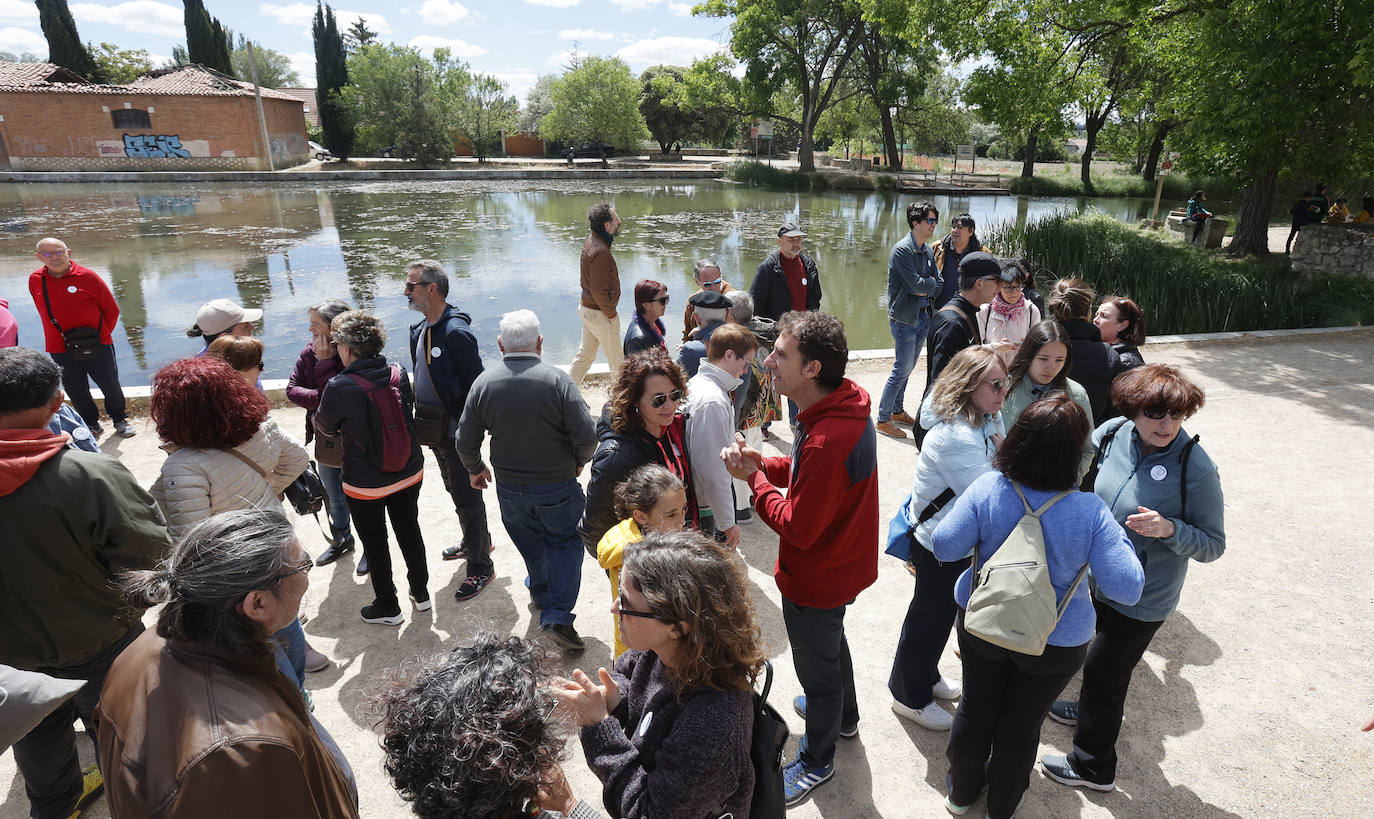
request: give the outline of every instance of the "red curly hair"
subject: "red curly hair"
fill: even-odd
[[[189,358],[164,366],[154,377],[150,413],[162,440],[185,447],[212,449],[234,448],[250,440],[268,416],[270,405],[263,393],[247,382],[225,361],[209,358]]]

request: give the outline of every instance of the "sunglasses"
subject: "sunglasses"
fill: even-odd
[[[986,382],[984,382],[998,392],[1003,392],[1009,388],[1011,380],[1009,376],[1004,376],[1003,378],[991,380]]]
[[[671,401],[677,404],[681,402],[685,394],[683,390],[675,390],[668,394],[660,393],[654,394],[650,399],[650,406],[656,409],[661,408],[666,402]]]
[[[673,621],[659,615],[649,612],[638,611],[630,608],[622,594],[617,598],[616,605],[617,612],[623,616],[629,616],[658,621],[668,623]]]
[[[1147,418],[1154,420],[1161,420],[1167,415],[1173,420],[1182,420],[1186,417],[1184,413],[1180,412],[1170,412],[1160,409],[1143,409],[1142,413]]]
[[[406,293],[412,292],[417,286],[422,286],[433,283],[419,282],[406,282],[404,289]]]
[[[720,286],[723,282],[723,276],[712,281],[706,282],[702,282],[701,285],[703,288],[708,287]]]
[[[303,555],[299,562],[290,569],[274,577],[270,583],[274,584],[278,583],[296,574],[308,574],[314,565],[313,559],[308,555]]]
[[[648,300],[651,302],[655,302],[660,303],[666,306],[669,302],[669,297],[666,293],[664,296],[657,298]]]
[[[924,220],[930,225],[934,225],[938,223],[938,217],[928,217]]]

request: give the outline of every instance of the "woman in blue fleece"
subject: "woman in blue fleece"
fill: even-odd
[[[1130,677],[1158,629],[1178,604],[1190,560],[1207,563],[1217,559],[1225,550],[1222,491],[1217,467],[1180,425],[1204,405],[1204,392],[1173,367],[1155,364],[1134,369],[1117,379],[1112,388],[1112,402],[1128,420],[1108,420],[1093,435],[1100,452],[1095,493],[1110,506],[1113,515],[1125,528],[1146,572],[1145,589],[1134,605],[1096,598],[1097,632],[1087,657],[1079,701],[1056,701],[1049,714],[1057,721],[1076,726],[1072,754],[1042,757],[1042,768],[1050,778],[1069,786],[1082,786],[1103,792],[1115,789],[1116,749]]]
[[[1003,649],[966,632],[961,610],[956,625],[963,669],[963,696],[955,716],[947,751],[949,762],[947,810],[962,816],[986,788],[988,817],[998,819],[1013,816],[1029,783],[1043,719],[1054,699],[1082,665],[1094,632],[1095,618],[1087,588],[1079,584],[1040,657]],[[1079,453],[1090,428],[1086,413],[1069,395],[1059,390],[1030,405],[1022,412],[992,461],[997,472],[985,474],[960,495],[933,534],[934,557],[945,562],[968,556],[977,545],[980,564],[961,574],[954,596],[961,609],[967,609],[971,574],[996,553],[1024,514],[1025,506],[1017,490],[1037,510],[1058,493],[1076,488]],[[1102,500],[1093,494],[1071,491],[1044,512],[1041,519],[1051,583],[1061,601],[1086,562],[1100,595],[1129,604],[1138,600],[1145,577],[1129,540]]]

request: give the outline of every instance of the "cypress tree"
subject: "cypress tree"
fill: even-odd
[[[49,62],[68,69],[94,82],[101,82],[104,78],[88,49],[81,41],[66,0],[35,0],[40,16],[40,25],[49,45]]]
[[[185,12],[184,16],[187,40],[187,50],[190,62],[197,63],[233,77],[233,71],[229,55],[229,46],[226,32],[218,20],[211,17],[201,0],[183,0]]]
[[[351,155],[355,134],[351,118],[340,96],[341,89],[348,84],[347,53],[343,39],[338,29],[332,8],[317,0],[317,10],[312,26],[317,72],[316,96],[325,146],[337,157],[344,160]]]

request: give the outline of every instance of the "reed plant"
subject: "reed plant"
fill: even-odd
[[[1046,294],[1057,278],[1073,276],[1091,283],[1099,295],[1113,294],[1132,297],[1144,309],[1150,335],[1374,324],[1374,281],[1352,276],[1328,274],[1300,276],[1291,272],[1287,258],[1229,260],[1217,251],[1200,250],[1162,233],[1141,230],[1102,214],[1072,214],[1060,212],[1019,227],[1007,224],[994,226],[983,241],[991,247],[1026,258],[1035,273],[1037,288]]]

